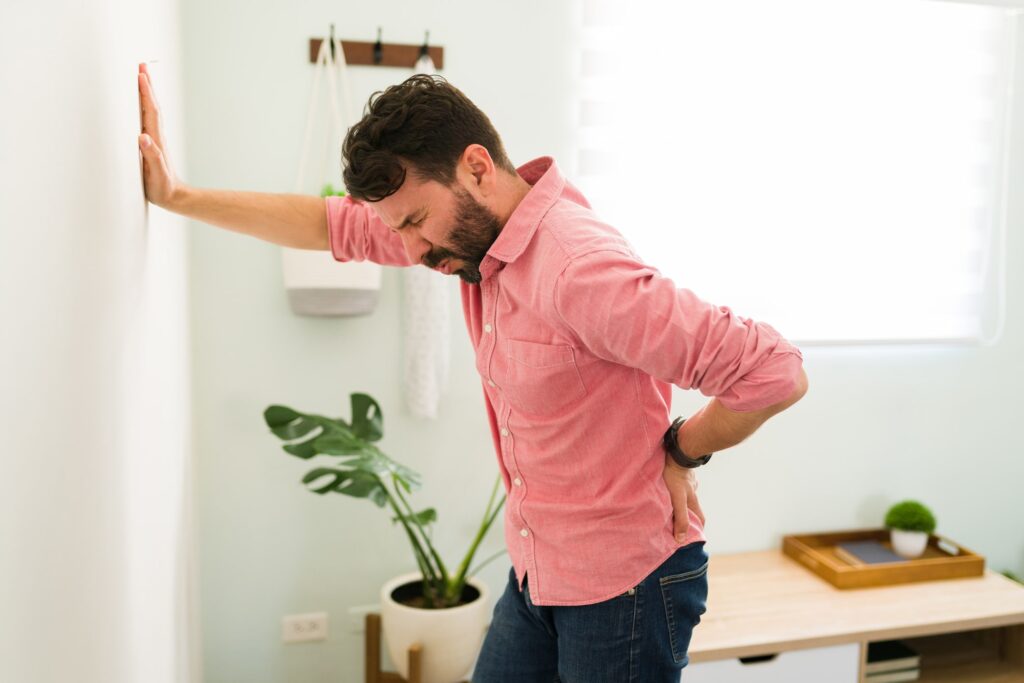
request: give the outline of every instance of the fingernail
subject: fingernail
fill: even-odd
[[[143,137],[141,143],[143,147],[148,147],[150,143],[150,141],[148,137]]]
[[[676,538],[677,542],[683,542],[685,538],[685,534],[681,533],[676,535]]]

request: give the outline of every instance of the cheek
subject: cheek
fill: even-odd
[[[433,247],[444,246],[448,244],[448,232],[446,229],[432,226],[430,228],[422,231],[421,238]]]

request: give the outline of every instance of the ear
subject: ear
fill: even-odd
[[[458,165],[458,172],[459,178],[473,195],[488,196],[494,192],[497,182],[497,170],[488,150],[481,144],[471,144],[465,149]]]

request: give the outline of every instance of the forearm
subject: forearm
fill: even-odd
[[[311,195],[249,192],[198,188],[183,185],[166,207],[169,210],[205,223],[255,237],[279,245],[302,249],[329,250],[325,199]]]
[[[752,434],[766,421],[774,415],[788,408],[802,398],[808,388],[806,374],[801,368],[801,377],[797,388],[791,396],[784,401],[758,411],[738,412],[727,409],[715,398],[685,422],[678,432],[678,443],[681,450],[689,456],[694,457],[723,450],[740,443]]]

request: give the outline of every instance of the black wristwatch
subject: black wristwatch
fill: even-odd
[[[712,457],[711,453],[703,455],[697,458],[692,458],[683,453],[678,444],[677,436],[678,430],[686,420],[681,417],[677,417],[673,422],[664,435],[663,440],[663,446],[666,452],[678,465],[688,468],[694,468],[706,464]]]

